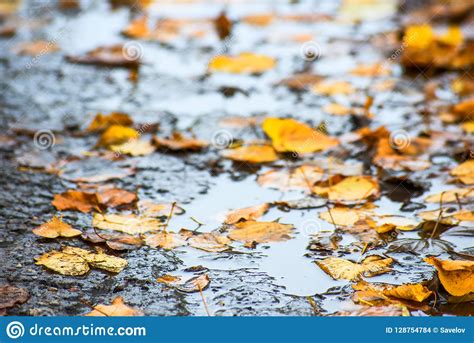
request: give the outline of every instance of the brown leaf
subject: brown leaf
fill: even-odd
[[[122,206],[135,204],[138,199],[136,194],[122,189],[117,189],[113,188],[115,189],[110,189],[98,192],[97,195],[98,202],[102,205],[109,208],[113,208]]]
[[[0,316],[6,313],[6,309],[13,307],[18,304],[24,303],[29,299],[29,294],[27,290],[23,288],[20,288],[8,285],[2,285],[0,288]]]
[[[112,67],[118,67],[137,68],[140,64],[140,60],[139,55],[136,59],[134,56],[128,56],[127,50],[127,46],[120,44],[115,45],[103,47],[99,47],[81,56],[67,56],[68,61],[73,62],[71,63],[88,64]]]
[[[180,291],[188,293],[199,292],[207,288],[210,283],[210,279],[208,275],[209,274],[202,274],[202,275],[192,278],[183,283],[179,284],[178,283],[175,287]]]
[[[123,113],[119,112],[113,112],[107,115],[104,115],[100,113],[96,114],[92,122],[88,125],[87,131],[92,132],[100,132],[104,131],[110,127],[114,125],[126,126],[127,127],[132,125],[133,121],[128,114]]]
[[[220,13],[220,14],[214,21],[214,25],[217,33],[220,39],[223,40],[228,37],[231,33],[233,24],[232,24],[231,20],[227,17],[225,12],[224,11]]]
[[[160,232],[152,235],[145,236],[145,244],[151,247],[156,248],[162,248],[166,250],[172,250],[172,249],[186,245],[186,238],[182,236],[182,235],[178,233],[166,232]]]
[[[60,47],[52,41],[35,41],[33,42],[24,42],[17,45],[13,48],[13,52],[19,55],[28,55],[32,56],[43,55],[58,51]]]
[[[69,190],[64,193],[54,195],[54,200],[53,198],[52,204],[56,209],[60,211],[67,210],[74,210],[79,211],[85,213],[91,212],[92,210],[100,212],[99,202],[96,194],[72,190]]]
[[[198,234],[194,235],[188,239],[189,246],[202,250],[210,252],[221,252],[229,249],[228,245],[231,241],[226,237],[216,233],[210,232],[212,233],[206,233]]]
[[[165,148],[174,151],[183,151],[187,150],[194,151],[198,151],[208,146],[207,142],[193,138],[187,138],[179,133],[175,132],[171,138],[162,138],[155,136],[153,139],[154,143],[159,147]]]
[[[324,172],[320,167],[308,165],[304,165],[290,170],[270,170],[259,176],[257,180],[259,185],[278,189],[285,191],[295,189],[302,189],[311,192],[312,186],[323,178]]]

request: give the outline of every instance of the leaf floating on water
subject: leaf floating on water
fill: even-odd
[[[393,258],[386,258],[376,255],[366,257],[361,263],[355,263],[345,259],[334,257],[329,257],[315,262],[320,268],[334,279],[339,281],[340,279],[353,280],[358,279],[363,276],[366,277],[371,277],[391,271],[390,266],[393,262]]]
[[[380,189],[377,179],[367,176],[354,176],[345,178],[343,180],[332,186],[327,187],[315,186],[312,188],[313,192],[321,196],[323,196],[334,202],[353,202],[366,200],[369,198],[377,198],[380,194]]]
[[[440,260],[432,256],[424,259],[424,261],[432,265],[437,269],[439,278],[441,283],[448,293],[455,296],[463,296],[472,292],[474,292],[474,261],[460,260]]]
[[[127,48],[126,46],[121,44],[110,46],[99,47],[89,52],[84,55],[78,56],[67,56],[68,61],[73,63],[86,64],[114,67],[120,67],[135,68],[139,67],[140,63],[140,58],[130,58],[133,56],[127,56],[126,52]]]
[[[231,20],[227,17],[225,12],[221,12],[219,16],[214,20],[214,25],[217,33],[220,39],[223,40],[229,36],[231,34],[233,25]]]
[[[141,234],[151,231],[156,231],[161,229],[162,224],[158,219],[153,218],[137,216],[133,214],[103,214],[95,213],[93,217],[92,225],[99,229],[117,231],[132,235]]]
[[[154,248],[161,248],[167,250],[172,250],[172,249],[186,245],[186,237],[183,237],[180,233],[164,232],[154,234],[145,236],[145,244]]]
[[[49,54],[60,50],[58,45],[52,41],[35,41],[31,42],[24,42],[17,45],[12,49],[15,54],[20,55],[24,55],[35,56]]]
[[[420,303],[423,302],[433,294],[427,287],[420,284],[404,284],[400,285],[380,284],[371,284],[364,281],[359,281],[358,283],[353,285],[353,289],[357,291],[354,296],[356,302],[362,302],[365,304],[370,303],[378,305],[397,301],[398,299],[411,301]]]
[[[144,199],[138,201],[137,205],[139,212],[142,217],[167,217],[170,213],[173,208],[173,215],[182,215],[185,211],[183,208],[175,204],[174,207],[172,203],[155,203],[148,199]]]
[[[266,213],[269,208],[269,204],[267,203],[253,206],[239,209],[228,212],[226,218],[224,222],[227,224],[234,224],[242,220],[254,220],[260,217],[265,213]]]
[[[33,229],[33,233],[39,236],[48,238],[67,237],[67,238],[76,236],[81,235],[81,231],[73,228],[68,224],[62,221],[62,219],[54,216],[49,222],[45,223],[38,227]]]
[[[326,221],[331,224],[334,224],[340,226],[351,226],[359,222],[365,222],[366,219],[371,218],[374,214],[372,208],[360,208],[360,209],[345,207],[337,206],[328,211],[322,212],[319,214],[320,218]]]
[[[461,201],[470,199],[474,197],[474,188],[457,188],[451,190],[431,195],[425,198],[425,202],[432,203],[440,203],[441,199],[443,203],[448,203],[457,202],[458,198]]]
[[[264,243],[280,241],[291,239],[290,235],[294,227],[292,224],[282,224],[275,222],[266,222],[246,221],[234,224],[235,228],[230,231],[228,236],[233,240],[245,242],[249,242]]]
[[[278,152],[310,153],[325,150],[333,147],[339,144],[338,139],[330,137],[319,131],[310,127],[305,124],[292,119],[266,118],[262,125],[263,130],[271,138],[274,149]]]
[[[267,163],[277,161],[278,157],[272,147],[264,145],[252,145],[248,146],[244,146],[233,149],[222,150],[221,155],[224,157],[236,161],[246,162],[253,163]]]
[[[263,55],[251,53],[242,53],[236,56],[232,56],[220,55],[213,58],[209,63],[209,71],[214,72],[241,73],[262,73],[274,68],[276,62],[273,58]]]
[[[121,206],[134,204],[137,200],[137,194],[121,189],[112,188],[114,189],[108,189],[97,193],[97,197],[100,204],[106,207],[111,208],[119,207]]]
[[[216,233],[204,233],[198,234],[193,236],[188,239],[189,246],[202,250],[209,252],[220,252],[228,250],[229,248],[230,239],[225,236],[220,235]]]
[[[319,82],[310,89],[315,93],[323,95],[340,95],[338,94],[348,95],[355,92],[355,90],[351,83],[344,81],[328,81],[324,80]]]
[[[290,171],[286,170],[278,170],[276,169],[268,171],[258,177],[257,182],[262,186],[274,188],[284,191],[292,189],[302,189],[311,191],[312,186],[323,178],[324,172],[320,167],[308,165],[303,165]]]
[[[457,177],[462,183],[469,185],[474,184],[474,160],[468,160],[451,170],[450,174]]]
[[[118,296],[112,301],[111,305],[104,305],[100,304],[96,306],[94,306],[94,310],[84,315],[86,316],[141,316],[144,314],[139,310],[135,309],[126,305],[122,297]]]
[[[210,282],[210,278],[209,278],[208,274],[202,274],[202,275],[192,278],[184,282],[185,283],[177,284],[175,287],[180,291],[188,293],[199,292],[205,289],[209,286]]]
[[[148,141],[132,139],[122,144],[118,145],[110,145],[110,149],[118,154],[122,154],[129,155],[134,157],[141,156],[145,156],[151,154],[155,151],[155,147]]]

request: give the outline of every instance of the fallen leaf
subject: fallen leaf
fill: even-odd
[[[72,190],[69,190],[64,193],[60,194],[55,194],[53,199],[52,204],[56,209],[60,211],[67,210],[74,210],[79,211],[85,213],[91,212],[92,210],[100,212],[99,202],[96,194]]]
[[[139,156],[145,156],[151,154],[155,151],[155,147],[150,142],[142,140],[132,139],[120,145],[110,145],[110,149],[118,154],[122,154],[129,155],[134,157]]]
[[[213,232],[207,233],[198,234],[193,236],[188,239],[189,246],[202,250],[210,252],[221,252],[229,249],[228,245],[231,241],[226,237]]]
[[[323,196],[334,202],[349,202],[365,200],[372,197],[375,198],[380,195],[380,188],[377,180],[369,176],[352,176],[346,178],[332,186],[325,187],[317,186],[313,186],[312,190],[316,194]]]
[[[180,133],[174,132],[171,138],[162,138],[155,136],[153,139],[154,143],[159,147],[169,149],[173,151],[183,151],[185,150],[198,151],[208,146],[207,142],[193,138],[187,138],[183,136]]]
[[[185,211],[183,208],[175,204],[174,207],[172,203],[165,203],[157,204],[152,201],[147,199],[142,200],[138,201],[137,205],[140,215],[144,217],[160,217],[169,216],[173,207],[173,214],[180,215],[184,213]]]
[[[87,316],[124,316],[122,317],[131,316],[142,316],[143,314],[141,311],[128,306],[125,304],[123,298],[118,296],[112,301],[111,305],[103,305],[101,304],[94,306],[94,310],[84,315]]]
[[[160,230],[163,224],[158,219],[153,218],[137,216],[133,214],[103,214],[95,213],[93,217],[92,225],[98,229],[107,230],[111,230],[121,232],[132,235],[140,234],[152,231]]]
[[[354,93],[355,91],[354,87],[350,83],[346,81],[329,81],[325,80],[317,83],[311,88],[312,92],[323,95],[337,95],[341,94],[344,95],[348,95]]]
[[[271,138],[274,149],[278,152],[310,153],[328,149],[337,145],[339,140],[328,136],[321,132],[310,127],[305,124],[292,119],[266,118],[262,125],[264,132]]]
[[[335,103],[331,103],[325,106],[324,105],[323,111],[333,115],[337,115],[342,116],[349,115],[353,113],[352,109],[343,105]]]
[[[314,184],[322,179],[324,175],[324,171],[320,167],[309,165],[305,165],[289,170],[288,169],[280,170],[275,169],[268,171],[258,177],[257,182],[262,186],[279,189],[283,191],[294,189],[302,189],[311,192],[311,189]]]
[[[156,281],[160,283],[162,283],[169,284],[169,285],[178,283],[181,279],[180,277],[167,274],[157,278]]]
[[[101,136],[97,144],[98,147],[109,147],[113,145],[118,145],[126,143],[132,140],[137,140],[140,134],[134,129],[125,126],[117,125],[113,125],[108,128],[105,131]]]
[[[117,45],[100,47],[88,52],[84,55],[80,56],[67,56],[67,60],[72,63],[85,64],[114,67],[138,68],[140,64],[140,51],[126,51],[130,49],[127,45],[117,44]]]
[[[49,222],[45,223],[38,227],[33,229],[33,233],[39,236],[48,238],[67,237],[73,237],[81,235],[81,231],[73,228],[68,224],[64,222],[55,215]]]
[[[214,25],[217,33],[220,39],[223,40],[228,37],[231,33],[233,24],[232,24],[231,20],[227,17],[225,12],[221,12],[219,16],[214,20]]]
[[[474,160],[469,160],[453,168],[450,172],[450,174],[457,177],[462,183],[469,185],[474,184]]]
[[[275,18],[276,17],[272,14],[258,14],[254,15],[248,15],[242,18],[241,21],[247,24],[257,26],[267,26],[271,24]]]
[[[175,288],[183,292],[190,293],[196,292],[200,292],[206,288],[207,288],[210,283],[210,279],[208,275],[209,274],[202,274],[202,275],[195,277],[192,278],[188,280],[183,283],[179,284],[176,285]]]
[[[20,55],[27,55],[34,56],[43,55],[55,52],[59,50],[59,46],[52,41],[35,41],[33,42],[24,42],[17,45],[13,48],[13,53]]]
[[[336,206],[329,211],[319,213],[320,218],[332,224],[340,226],[352,226],[359,222],[365,223],[366,218],[371,218],[374,214],[371,208],[362,208],[358,209],[340,206]]]
[[[118,273],[122,271],[128,264],[127,260],[100,252],[96,253],[91,253],[86,256],[86,259],[90,266],[94,268],[105,270],[112,273]]]
[[[145,244],[151,247],[156,248],[162,248],[166,250],[172,250],[172,249],[186,245],[186,239],[181,234],[163,231],[155,234],[145,236]]]
[[[432,265],[437,269],[439,278],[446,291],[452,295],[457,296],[463,296],[472,292],[474,292],[474,261],[458,260],[440,260],[432,256],[424,259],[424,261]]]
[[[404,284],[400,285],[380,284],[371,284],[364,281],[360,281],[352,286],[355,291],[356,289],[356,298],[363,299],[365,303],[369,301],[365,296],[368,295],[378,297],[385,300],[398,299],[406,300],[416,302],[423,302],[433,294],[427,287],[420,284]]]
[[[87,128],[87,131],[92,132],[100,132],[104,131],[110,127],[114,125],[125,126],[130,126],[133,124],[133,120],[129,116],[129,115],[124,113],[118,112],[113,112],[105,116],[99,112],[94,118]]]
[[[25,303],[29,299],[29,294],[26,289],[8,285],[2,285],[0,288],[0,316],[6,315],[6,310],[19,304]]]
[[[226,158],[236,161],[246,162],[253,163],[267,163],[277,161],[278,157],[272,147],[265,145],[252,145],[248,146],[239,147],[234,149],[229,149],[221,151],[221,155]]]
[[[355,76],[365,77],[388,76],[392,73],[391,72],[389,68],[384,64],[380,63],[374,63],[372,64],[361,64],[357,66],[350,71],[351,74]]]
[[[109,208],[113,208],[136,203],[137,199],[138,199],[136,194],[122,189],[113,188],[98,192],[97,195],[98,202],[102,205]]]
[[[209,63],[209,71],[214,72],[241,73],[262,73],[271,69],[275,66],[276,63],[274,59],[268,56],[251,53],[242,53],[237,56],[233,57],[234,56],[219,55],[213,58]]]
[[[224,222],[227,224],[234,224],[240,221],[245,220],[245,221],[250,220],[254,220],[262,216],[269,208],[269,203],[264,203],[262,204],[238,209],[228,212],[226,218]]]
[[[345,259],[334,257],[329,257],[315,262],[320,268],[334,279],[338,280],[342,279],[351,280],[359,279],[361,277],[371,277],[385,273],[391,270],[389,266],[393,263],[393,258],[386,258],[376,255],[367,256],[361,263],[355,263]]]
[[[246,221],[244,222],[240,222],[233,225],[235,228],[230,231],[228,236],[233,240],[245,242],[249,242],[264,243],[287,240],[291,238],[290,234],[295,226],[288,224],[282,224],[275,222],[266,222]]]
[[[321,81],[322,77],[319,75],[308,73],[299,73],[301,74],[296,74],[288,78],[284,79],[277,84],[283,85],[293,90],[304,90],[317,83]]]
[[[470,121],[463,123],[461,126],[465,132],[469,133],[470,134],[474,133],[474,121]]]
[[[383,215],[373,218],[372,217],[373,221],[368,222],[370,226],[374,228],[378,233],[385,233],[396,229],[403,231],[409,231],[413,230],[418,227],[420,223],[415,220],[401,216],[389,215]]]
[[[103,230],[99,233],[93,230],[88,230],[82,234],[81,238],[85,240],[89,241],[93,243],[104,243],[110,248],[114,250],[129,250],[134,249],[142,245],[143,243],[142,239],[139,237],[118,232],[114,231],[105,231]]]
[[[136,39],[150,39],[152,34],[152,33],[148,26],[148,17],[145,15],[142,16],[137,18],[131,21],[129,25],[122,32],[125,36]]]
[[[443,203],[457,202],[457,196],[460,201],[470,199],[474,197],[474,188],[457,188],[453,189],[439,193],[431,195],[425,198],[425,202],[432,203],[440,203],[441,199]]]

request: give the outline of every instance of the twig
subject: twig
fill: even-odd
[[[210,312],[206,302],[202,291],[202,287],[199,285],[197,285],[202,299],[205,310],[208,316],[212,316]]]
[[[443,210],[442,205],[442,199],[445,192],[442,192],[440,196],[440,205],[439,214],[437,220],[437,221],[430,237],[432,239],[434,236],[437,229],[439,223],[441,219]]]
[[[168,214],[167,220],[164,226],[163,231],[166,232],[168,226],[171,219],[173,215],[175,206],[176,206],[176,202],[173,202],[171,208],[169,215]]]
[[[314,303],[314,299],[310,296],[308,296],[306,297],[309,303],[312,308],[315,315],[318,315],[319,313],[319,309],[315,302]]]

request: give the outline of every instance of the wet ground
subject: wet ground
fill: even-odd
[[[364,245],[355,236],[336,230],[333,225],[318,218],[325,207],[287,211],[274,207],[260,219],[271,221],[278,218],[296,227],[292,240],[258,245],[254,250],[238,246],[231,253],[210,253],[186,247],[168,251],[146,247],[126,252],[111,252],[126,259],[130,264],[123,272],[113,275],[95,270],[82,277],[68,277],[49,272],[33,263],[35,257],[66,244],[86,248],[92,245],[79,239],[61,240],[40,239],[30,231],[57,213],[51,203],[54,195],[76,186],[67,176],[90,175],[133,168],[134,174],[109,181],[114,186],[137,192],[139,198],[162,202],[177,202],[186,212],[171,219],[170,230],[189,228],[205,232],[219,228],[227,211],[268,202],[299,199],[308,196],[304,191],[284,192],[259,186],[256,179],[271,166],[249,168],[220,158],[218,142],[203,152],[187,153],[156,152],[145,157],[129,157],[113,162],[97,157],[72,158],[93,150],[97,137],[80,135],[97,113],[126,112],[138,123],[150,125],[159,123],[159,133],[190,130],[199,138],[210,141],[223,132],[234,140],[264,139],[264,135],[253,127],[222,126],[222,119],[230,117],[292,117],[316,126],[323,122],[330,135],[339,136],[368,125],[373,129],[383,125],[392,131],[402,129],[414,137],[429,127],[460,134],[456,127],[443,127],[437,118],[427,120],[423,115],[426,83],[435,78],[440,84],[440,102],[450,103],[455,97],[444,87],[459,71],[429,77],[420,72],[408,76],[391,54],[397,47],[395,40],[402,16],[396,7],[374,10],[373,16],[358,23],[336,19],[339,5],[334,1],[318,1],[231,3],[226,7],[228,17],[237,18],[251,13],[304,14],[312,13],[321,17],[310,22],[280,21],[269,26],[257,27],[243,23],[235,25],[231,42],[222,42],[213,34],[200,39],[178,38],[167,44],[140,41],[143,53],[138,82],[130,82],[128,69],[80,65],[67,62],[64,56],[81,54],[97,47],[127,41],[120,33],[135,14],[126,6],[113,9],[107,2],[83,1],[80,10],[62,10],[45,2],[25,1],[17,15],[26,23],[12,38],[0,38],[0,120],[4,129],[0,151],[1,282],[28,289],[30,300],[8,312],[15,315],[80,315],[90,310],[90,304],[107,303],[120,294],[128,304],[143,310],[146,315],[207,315],[200,293],[184,293],[155,281],[164,274],[192,276],[206,271],[212,283],[202,294],[212,315],[321,315],[358,308],[350,299],[351,288],[348,282],[334,280],[315,265],[314,260],[331,255],[359,261]],[[383,197],[374,202],[380,213],[415,218],[416,211],[436,209],[438,205],[423,203],[424,196],[455,187],[447,184],[447,170],[457,165],[465,151],[460,144],[445,147],[431,157],[432,165],[428,171],[408,173],[408,181],[401,182],[400,175],[367,164],[364,146],[348,144],[332,153],[319,153],[303,158],[305,162],[324,163],[329,155],[352,163],[363,163],[364,172],[378,176],[382,182]],[[434,282],[434,268],[419,261],[427,254],[449,259],[456,253],[474,255],[472,227],[450,229],[431,240],[418,231],[403,232],[371,248],[370,253],[390,256],[397,261],[392,272],[372,278],[371,282],[403,283]],[[214,55],[250,51],[277,57],[278,67],[261,75],[206,74],[207,63]],[[293,92],[284,86],[275,85],[282,79],[302,71],[311,71],[332,80],[346,80],[356,85],[358,90],[352,94],[327,97],[304,92]],[[188,4],[166,4],[150,8],[153,16],[215,18],[224,7],[217,2],[210,6],[197,2]],[[376,114],[372,120],[352,116],[332,116],[321,109],[332,101],[363,107],[368,93],[373,97],[372,111]],[[61,51],[36,57],[16,55],[10,51],[18,42],[37,40],[55,40]],[[353,77],[347,73],[359,63],[389,62],[391,75],[371,77]],[[65,210],[63,220],[84,231],[91,227],[91,215]],[[46,150],[38,149],[32,136],[40,129],[53,130],[56,144]],[[302,52],[303,43],[290,37],[304,34],[317,43],[319,59],[308,59]],[[432,307],[428,314],[467,314],[472,302],[454,306]],[[61,176],[41,171],[59,160],[67,160]],[[285,167],[301,164],[302,160],[290,158],[272,165]],[[374,90],[373,85],[387,81],[395,83],[393,90]],[[326,248],[336,236],[340,246],[330,253]],[[422,311],[412,311],[412,315],[423,315]]]

